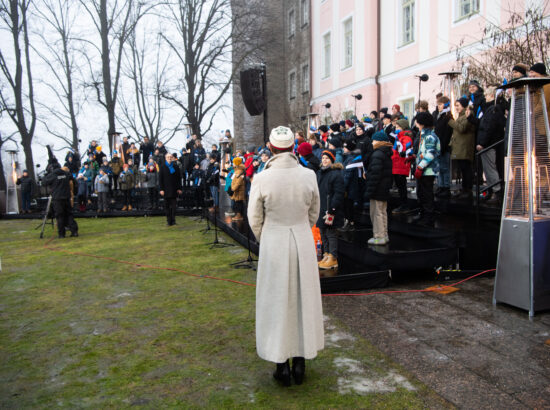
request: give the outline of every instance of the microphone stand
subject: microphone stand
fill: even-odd
[[[214,241],[210,243],[210,249],[219,248],[223,248],[232,246],[236,246],[235,245],[231,243],[221,242],[219,241],[218,234],[219,228],[218,230],[217,219],[218,215],[215,211],[214,218],[214,230],[215,236]],[[219,196],[220,187],[218,184],[218,194]]]
[[[251,231],[249,223],[248,218],[247,212],[242,212],[246,214],[245,215],[244,223],[245,221],[247,228],[247,244],[248,254],[246,259],[238,262],[230,263],[230,267],[231,266],[236,269],[250,269],[255,271],[257,269],[253,263],[258,261],[252,257],[251,250],[250,242]],[[245,201],[245,211],[247,210],[248,200],[247,198]]]

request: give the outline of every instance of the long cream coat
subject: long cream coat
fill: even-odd
[[[264,171],[256,175],[251,186],[248,210],[248,218],[252,231],[260,243],[257,277],[256,306],[256,341],[258,355],[263,359],[277,363],[281,363],[292,357],[314,358],[324,346],[323,318],[319,276],[314,242],[311,229],[318,217],[320,204],[318,189],[314,172],[299,165],[297,158],[292,153],[284,153],[273,156],[266,164]]]

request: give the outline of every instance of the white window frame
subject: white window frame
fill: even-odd
[[[310,72],[309,63],[303,63],[300,68],[301,76],[301,80],[302,86],[301,90],[303,94],[309,92],[310,90]]]
[[[398,99],[398,104],[399,104],[401,108],[401,112],[406,116],[409,122],[412,121],[413,116],[414,118],[415,111],[414,107],[417,102],[415,99],[417,97],[413,94],[409,95],[407,95],[402,97]],[[411,111],[407,112],[405,112],[405,104],[410,102],[411,106]]]
[[[398,15],[399,19],[398,30],[398,48],[400,48],[415,43],[416,39],[416,20],[417,6],[415,0],[398,0]],[[409,41],[404,38],[405,34],[405,24],[406,26],[405,14],[404,12],[406,7],[412,7],[412,11],[410,13],[411,24],[410,31],[410,37]]]
[[[322,79],[326,79],[331,77],[332,55],[332,40],[331,31],[328,31],[322,35],[322,65],[321,63],[322,71]],[[327,51],[327,46],[326,39],[328,36],[328,54]]]
[[[343,53],[342,58],[342,70],[350,69],[353,65],[354,55],[354,48],[353,33],[354,29],[353,20],[351,16],[342,21],[342,37],[343,45],[342,49]],[[347,43],[347,36],[348,32],[346,31],[346,27],[349,22],[351,27],[351,31],[349,31],[350,35],[349,39],[351,43],[350,45],[350,49],[348,50]],[[348,51],[351,53],[348,56]]]
[[[288,90],[289,100],[291,100],[296,99],[297,95],[297,74],[295,69],[294,69],[289,72],[288,77]]]
[[[301,21],[301,27],[304,28],[309,24],[309,16],[310,12],[309,7],[309,0],[300,0]]]
[[[295,35],[296,31],[296,14],[294,8],[293,8],[288,11],[288,37],[291,38]]]
[[[455,23],[460,22],[464,20],[467,20],[476,15],[480,14],[481,6],[481,0],[453,0],[453,22]],[[463,4],[464,5],[470,5],[470,12],[466,14],[461,14]],[[477,5],[477,9],[473,8]]]

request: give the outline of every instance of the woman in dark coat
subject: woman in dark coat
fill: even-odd
[[[317,222],[317,226],[320,230],[324,253],[324,257],[319,263],[320,269],[330,269],[338,267],[337,257],[338,247],[338,240],[337,229],[343,225],[344,213],[344,190],[343,165],[335,162],[335,154],[328,150],[323,151],[321,167],[317,174],[317,180],[319,188],[320,202],[320,214]]]

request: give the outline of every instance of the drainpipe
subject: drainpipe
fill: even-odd
[[[381,87],[379,81],[381,70],[381,26],[380,22],[381,20],[381,0],[377,0],[377,44],[376,49],[377,69],[375,77],[376,90],[377,96],[377,110],[379,111],[381,107]]]

